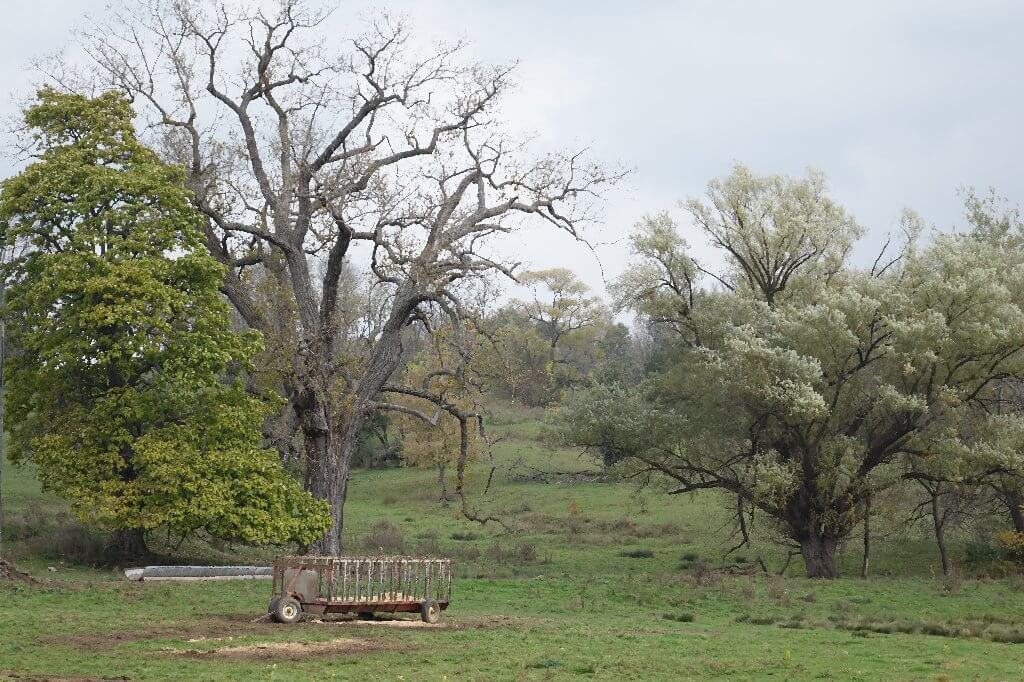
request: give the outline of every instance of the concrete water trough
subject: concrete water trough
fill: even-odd
[[[272,579],[273,572],[271,567],[254,566],[196,566],[148,566],[140,568],[129,568],[124,571],[126,578],[135,581],[196,581],[221,580]]]

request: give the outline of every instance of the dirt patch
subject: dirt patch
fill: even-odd
[[[8,681],[29,682],[126,682],[131,678],[123,677],[106,677],[102,678],[94,677],[42,675],[4,671],[0,671],[0,680]]]
[[[337,638],[323,641],[295,641],[261,642],[250,644],[225,646],[203,651],[195,650],[166,649],[168,653],[185,656],[201,658],[213,658],[233,660],[298,660],[316,656],[328,656],[363,653],[383,648],[379,643],[351,638]]]
[[[105,631],[51,639],[49,643],[60,644],[68,644],[91,651],[112,649],[123,644],[144,641],[167,639],[198,641],[204,639],[217,639],[238,636],[280,633],[282,626],[266,621],[253,621],[253,616],[242,615],[199,619],[178,624],[168,623],[156,625],[144,625],[131,629]],[[291,627],[306,627],[305,622]]]
[[[347,620],[318,620],[310,621],[311,624],[370,627],[411,628],[445,629],[450,628],[458,628],[458,624],[445,621],[434,624],[430,624],[421,620],[401,619],[359,620]]]
[[[234,615],[201,619],[178,624],[170,623],[155,625],[145,625],[131,629],[88,633],[69,637],[65,636],[51,638],[48,643],[73,646],[90,651],[109,650],[128,643],[168,639],[195,642],[207,640],[226,640],[240,636],[279,635],[285,632],[321,630],[326,627],[375,628],[427,628],[443,630],[471,629],[508,626],[514,624],[514,619],[502,616],[462,619],[444,619],[438,624],[430,625],[418,619],[382,618],[364,621],[349,618],[339,619],[308,619],[293,625],[280,625],[253,614]]]
[[[333,620],[321,620],[310,621],[310,624],[316,624],[329,626],[368,627],[428,629],[481,629],[513,626],[520,622],[518,619],[506,616],[489,616],[485,617],[450,619],[442,619],[439,623],[429,624],[419,619],[408,619],[381,617],[370,620],[339,619]]]
[[[11,581],[22,582],[32,584],[39,584],[37,580],[28,574],[19,570],[9,561],[5,559],[0,559],[0,581]]]

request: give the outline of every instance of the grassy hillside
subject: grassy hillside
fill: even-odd
[[[5,468],[4,489],[16,561],[45,582],[0,584],[0,677],[172,679],[616,679],[1021,679],[1024,672],[1024,630],[1016,624],[1024,607],[1024,580],[941,580],[933,547],[926,536],[881,536],[873,561],[874,578],[815,582],[799,577],[802,568],[795,559],[786,577],[764,576],[750,564],[759,552],[773,568],[785,558],[768,544],[744,549],[723,562],[722,553],[731,544],[724,501],[711,494],[682,499],[626,483],[578,483],[587,476],[561,475],[539,483],[537,471],[586,472],[594,463],[569,450],[551,450],[540,441],[538,415],[505,409],[491,428],[500,437],[490,492],[482,495],[491,464],[478,462],[471,471],[472,503],[521,529],[514,534],[470,523],[439,503],[435,471],[406,469],[360,472],[352,480],[346,537],[361,550],[452,555],[457,573],[452,606],[437,628],[389,621],[303,624],[289,627],[260,622],[270,590],[267,582],[128,584],[114,571],[61,562],[60,551],[86,556],[97,540],[71,525],[59,501],[40,492],[29,471]],[[184,545],[175,556],[180,560],[259,561],[273,553],[234,548]],[[842,560],[846,576],[858,574],[860,549],[852,541]]]

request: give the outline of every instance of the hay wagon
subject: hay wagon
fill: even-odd
[[[418,612],[424,622],[436,623],[450,602],[452,577],[450,559],[442,558],[384,557],[289,556],[276,558],[272,568],[272,596],[268,609],[271,619],[281,623],[296,623],[306,614],[355,613],[367,619],[377,612]]]

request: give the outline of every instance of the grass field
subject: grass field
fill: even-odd
[[[482,528],[439,504],[435,471],[404,469],[361,472],[354,476],[347,511],[349,544],[365,549],[453,556],[457,573],[452,605],[438,627],[393,621],[306,623],[289,627],[260,622],[270,592],[268,582],[127,583],[117,571],[60,561],[61,547],[78,550],[90,540],[60,528],[69,522],[59,501],[39,491],[30,471],[5,465],[4,494],[16,563],[40,579],[41,584],[0,583],[0,679],[267,680],[377,679],[440,680],[653,679],[1024,680],[1024,633],[1024,581],[1015,578],[943,580],[927,536],[890,536],[878,539],[872,578],[845,577],[828,583],[803,579],[797,560],[783,578],[753,571],[750,562],[759,551],[773,567],[784,558],[768,545],[745,548],[723,563],[722,554],[730,543],[724,504],[712,494],[684,500],[623,483],[535,482],[535,469],[579,472],[594,465],[574,452],[549,449],[540,441],[537,415],[504,410],[491,429],[504,437],[495,450],[497,468],[489,495],[480,495],[490,467],[478,462],[471,473],[474,504],[501,515],[521,530],[512,535],[491,524]],[[272,553],[247,549],[185,546],[177,558],[229,562],[266,560]],[[852,541],[843,558],[844,575],[858,575],[860,549]]]

